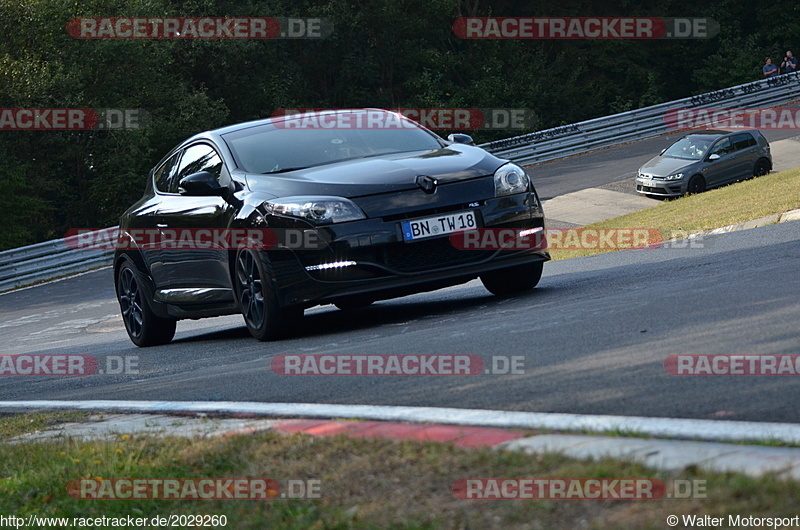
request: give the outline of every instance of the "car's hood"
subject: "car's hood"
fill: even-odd
[[[645,164],[639,169],[639,172],[650,175],[665,177],[680,171],[682,169],[697,163],[698,161],[689,160],[660,156],[658,156],[653,158]]]
[[[506,162],[477,147],[458,145],[452,145],[438,150],[393,154],[346,161],[279,174],[247,175],[248,186],[254,191],[261,191],[278,196],[303,195],[328,195],[352,198],[418,188],[415,180],[418,175],[426,175],[437,179],[439,185],[490,175],[499,167]]]

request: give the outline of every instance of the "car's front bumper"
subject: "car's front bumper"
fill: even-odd
[[[688,184],[686,179],[680,180],[672,180],[670,181],[658,179],[644,179],[636,177],[636,190],[639,194],[667,197],[678,197],[686,194]]]
[[[330,242],[321,249],[283,249],[267,251],[274,272],[280,305],[308,307],[352,296],[381,299],[434,289],[467,281],[489,271],[527,263],[550,260],[549,253],[542,249],[498,250],[462,250],[455,247],[448,235],[409,242],[403,240],[400,224],[405,220],[425,217],[432,212],[424,211],[385,218],[375,218],[318,228],[320,238]],[[534,193],[517,195],[449,206],[436,214],[466,210],[475,211],[481,228],[510,228],[517,229],[544,228],[544,215]],[[341,262],[354,263],[348,266],[309,271],[309,267]]]

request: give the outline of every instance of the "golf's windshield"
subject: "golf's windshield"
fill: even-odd
[[[707,152],[713,140],[699,137],[687,137],[679,140],[673,144],[664,152],[662,156],[666,157],[690,160],[699,160],[703,158]]]
[[[223,135],[242,168],[249,173],[262,174],[273,174],[346,160],[395,153],[438,149],[443,146],[435,136],[406,119],[401,119],[393,113],[375,112],[373,116],[365,112],[325,116],[321,115],[292,118],[286,121],[243,130]]]

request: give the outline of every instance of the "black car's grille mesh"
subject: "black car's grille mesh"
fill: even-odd
[[[460,250],[454,247],[449,238],[439,238],[434,240],[409,243],[398,243],[387,245],[384,249],[384,263],[388,268],[402,272],[411,272],[464,264],[480,261],[489,257],[496,251],[492,250]]]
[[[465,203],[462,203],[425,210],[421,210],[382,217],[385,222],[389,222],[400,221],[417,218],[437,215],[456,211],[472,209],[472,207]],[[486,201],[478,201],[478,204],[482,204]]]

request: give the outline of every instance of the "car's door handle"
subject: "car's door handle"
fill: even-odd
[[[159,228],[167,228],[168,226],[168,224],[157,223],[159,224],[155,225]]]

